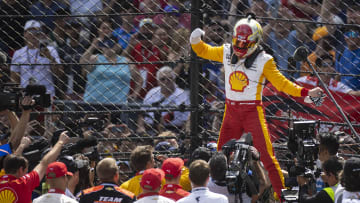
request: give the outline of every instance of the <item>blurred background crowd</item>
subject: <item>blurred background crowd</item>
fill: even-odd
[[[3,84],[11,82],[18,83],[23,88],[33,85],[43,85],[46,89],[41,94],[50,94],[51,107],[38,106],[31,111],[39,113],[30,115],[29,103],[22,103],[22,108],[11,109],[1,103],[1,143],[16,142],[13,151],[19,146],[25,147],[18,153],[26,156],[29,166],[35,167],[48,149],[55,145],[60,135],[65,129],[71,139],[65,148],[72,153],[64,153],[75,159],[80,172],[79,185],[73,188],[73,194],[97,184],[92,172],[99,160],[109,156],[117,157],[116,164],[125,175],[119,179],[123,182],[145,168],[135,168],[129,161],[130,153],[141,145],[150,145],[154,151],[171,153],[175,156],[190,155],[190,112],[184,109],[191,104],[190,70],[195,64],[190,63],[191,49],[189,41],[192,14],[190,0],[56,0],[0,0],[0,81],[2,94],[9,87]],[[359,124],[360,100],[360,2],[352,0],[209,0],[200,2],[200,13],[196,13],[206,34],[203,40],[207,43],[216,46],[231,42],[233,26],[238,19],[249,12],[255,13],[264,30],[261,46],[274,57],[279,70],[288,78],[299,83],[315,86],[320,85],[308,64],[294,61],[292,56],[297,47],[304,46],[311,52],[308,58],[330,90],[340,98],[346,98],[344,105],[350,108],[353,113],[349,117],[352,123]],[[199,146],[207,147],[209,151],[215,151],[217,135],[220,129],[224,104],[224,71],[222,65],[211,61],[201,61],[199,98],[203,108],[199,124],[201,131]],[[358,154],[360,148],[353,137],[346,134],[339,138],[341,153]],[[14,112],[23,110],[20,120]],[[322,125],[323,131],[330,131],[330,126]],[[165,158],[159,155],[159,167]],[[303,106],[303,111],[314,113]],[[79,166],[80,161],[85,166],[86,170]],[[154,111],[154,107],[166,110]],[[190,183],[184,189],[191,190]],[[341,128],[332,126],[331,131]],[[206,111],[214,108],[221,111]],[[281,115],[289,116],[285,110]],[[274,140],[280,135],[272,135]],[[108,159],[105,164],[113,164]]]

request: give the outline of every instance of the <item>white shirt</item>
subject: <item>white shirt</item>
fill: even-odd
[[[229,203],[234,203],[235,201],[235,195],[228,192],[227,186],[220,186],[214,183],[212,179],[210,177],[210,181],[209,181],[207,186],[211,192],[212,192],[225,195],[227,198],[228,196]],[[245,193],[242,193],[242,197],[243,203],[249,203],[251,202],[251,198]],[[237,202],[241,202],[239,200],[239,198]]]
[[[48,193],[43,195],[33,200],[33,203],[67,203],[77,203],[79,202],[63,194],[55,193]]]
[[[147,196],[140,199],[134,202],[137,203],[174,203],[176,202],[168,198],[158,195],[154,195],[152,196]]]
[[[225,195],[219,194],[209,191],[210,190],[206,187],[196,187],[198,188],[194,188],[189,196],[183,198],[177,201],[177,203],[227,203],[229,202],[227,197]]]
[[[21,82],[21,87],[25,88],[29,83],[39,85],[45,85],[48,94],[51,94],[52,98],[55,94],[55,91],[53,82],[53,78],[50,65],[11,65],[11,71],[19,73]],[[51,63],[49,59],[45,57],[40,56],[39,49],[30,49],[26,46],[14,52],[13,58],[11,64],[49,64]],[[60,63],[60,59],[58,53],[54,47],[47,46],[52,56],[59,65]]]
[[[331,78],[328,85],[329,90],[337,92],[348,93],[353,90],[351,88],[344,84]],[[304,76],[297,79],[295,80],[298,82],[300,82],[305,84],[309,84],[314,86],[318,86],[319,82],[317,78],[309,76]]]
[[[342,203],[360,203],[360,192],[351,192],[344,190],[343,192]]]
[[[73,199],[77,199],[76,198],[71,192],[68,188],[66,188],[65,193],[65,195]]]
[[[176,87],[175,86],[175,91],[168,97],[164,99],[164,95],[160,92],[161,88],[159,85],[158,87],[152,88],[146,95],[143,103],[146,105],[150,105],[160,101],[163,100],[159,105],[159,106],[164,105],[172,105],[177,106],[182,104],[189,105],[190,103],[190,99],[188,93],[183,90],[183,89]],[[190,112],[185,112],[175,111],[174,114],[174,119],[167,124],[164,125],[168,126],[180,126],[184,124],[188,118]],[[151,117],[145,116],[144,120],[149,125],[153,124],[154,113],[152,112],[147,113]],[[164,116],[170,112],[162,112],[160,116]]]

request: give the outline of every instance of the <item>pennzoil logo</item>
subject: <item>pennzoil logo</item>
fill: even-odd
[[[0,202],[4,202],[11,203],[17,202],[18,198],[17,195],[12,188],[7,187],[0,189]]]
[[[229,80],[230,86],[232,91],[241,92],[243,92],[245,88],[249,85],[249,81],[247,76],[244,72],[240,71],[234,71],[231,75],[230,73]]]

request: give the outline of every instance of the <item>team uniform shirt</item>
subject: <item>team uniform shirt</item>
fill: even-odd
[[[5,175],[1,177],[0,178],[0,202],[17,203],[30,203],[31,201],[32,192],[35,188],[39,186],[40,182],[38,173],[35,171],[31,171],[31,172],[19,178],[14,177],[16,176],[9,175]]]
[[[161,92],[161,87],[156,87],[150,90],[146,95],[143,103],[146,105],[150,105],[159,102],[161,103],[158,105],[175,105],[177,106],[182,104],[187,105],[191,104],[190,103],[190,99],[188,93],[182,89],[176,86],[175,90],[169,97],[165,98],[163,94]],[[162,112],[161,115],[164,118],[165,122],[165,126],[182,126],[187,120],[190,114],[190,112],[184,112],[176,111],[174,112]],[[144,118],[146,123],[151,125],[152,123],[153,125],[154,113],[149,111],[148,115]],[[174,114],[172,115],[170,117],[170,114]]]
[[[153,192],[151,193],[147,193],[139,195],[138,198],[139,200],[136,201],[136,203],[176,203],[173,200],[163,196],[159,195],[159,193]]]
[[[130,203],[135,201],[136,199],[134,194],[133,193],[121,188],[114,184],[108,183],[103,183],[101,185],[86,189],[80,192],[77,196],[79,203],[105,203],[103,202],[110,203]]]
[[[142,189],[140,185],[140,180],[141,182],[142,175],[144,171],[141,171],[137,173],[136,176],[135,176],[127,181],[121,184],[120,188],[124,189],[131,192],[136,196],[138,196],[142,193]],[[165,185],[165,181],[163,178],[161,186]]]
[[[331,78],[328,85],[329,90],[337,92],[348,93],[353,90],[351,88],[341,82],[335,80]],[[297,79],[296,80],[296,81],[301,83],[308,84],[315,86],[317,86],[319,85],[319,81],[318,78],[309,76],[304,76]]]
[[[189,195],[190,193],[184,190],[183,190],[181,186],[176,184],[166,184],[160,191],[160,195],[166,197],[175,201],[179,200],[180,199]]]
[[[215,193],[222,194],[228,197],[229,203],[234,203],[236,198],[234,194],[230,194],[227,188],[226,184],[222,185],[223,186],[216,184],[210,177],[210,181],[208,183],[207,187],[208,187],[210,191]],[[251,202],[251,198],[245,193],[242,193],[241,198],[243,203],[249,203]],[[239,202],[239,199],[236,201]]]
[[[210,190],[206,187],[196,187],[198,188],[194,188],[189,196],[183,198],[177,201],[177,203],[208,203],[212,202],[217,203],[228,203],[228,199],[225,195],[219,194],[209,191]]]
[[[55,96],[55,90],[53,81],[53,77],[50,65],[24,65],[27,64],[49,64],[51,63],[49,59],[45,57],[40,56],[40,52],[39,49],[30,49],[26,46],[14,52],[13,58],[11,64],[24,64],[22,65],[11,65],[11,71],[19,73],[21,82],[20,80],[21,87],[25,88],[28,84],[37,85],[45,85],[48,94],[51,94],[52,97]],[[60,64],[60,59],[58,53],[55,48],[51,46],[46,46],[50,52],[51,56],[55,59],[56,63]]]
[[[192,187],[191,188],[191,183],[189,179],[189,169],[185,166],[183,166],[181,173],[180,181],[179,185],[183,188],[183,190],[187,191],[191,191]]]
[[[279,164],[275,157],[266,121],[264,110],[262,103],[262,94],[266,79],[278,90],[296,97],[307,96],[308,90],[290,81],[280,73],[272,56],[262,51],[257,55],[250,68],[245,68],[245,59],[239,59],[236,64],[232,64],[231,59],[233,54],[231,44],[227,44],[217,47],[213,47],[201,41],[196,44],[192,44],[192,48],[197,55],[205,59],[216,61],[223,63],[225,72],[225,93],[226,99],[224,116],[217,145],[219,151],[225,143],[232,139],[238,139],[242,136],[244,132],[252,134],[254,146],[261,154],[261,160],[269,174],[270,180],[276,193],[280,196],[281,191],[284,187],[284,178]]]
[[[346,46],[340,59],[341,60],[337,60],[335,65],[338,72],[344,74],[352,74],[359,75],[360,73],[360,48],[355,50],[349,50]],[[360,90],[360,79],[359,77],[349,76],[342,76],[341,78],[341,82],[349,87],[355,91]]]
[[[35,199],[34,199],[33,203],[50,203],[48,202],[55,203],[77,203],[79,202],[65,195],[65,193],[61,191],[54,189],[49,189],[48,193],[41,196]]]

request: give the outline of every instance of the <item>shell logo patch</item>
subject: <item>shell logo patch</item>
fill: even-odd
[[[240,71],[234,71],[234,72],[230,74],[229,79],[230,86],[232,91],[241,92],[243,92],[246,86],[247,87],[249,85],[249,81],[247,76],[244,72]]]
[[[0,202],[5,202],[12,203],[17,202],[18,198],[16,194],[13,190],[12,188],[7,187],[3,188],[0,192]]]

